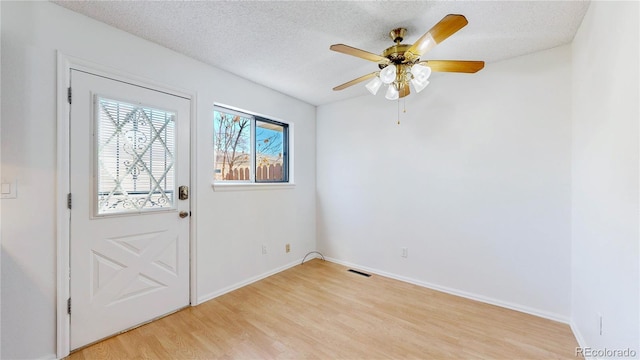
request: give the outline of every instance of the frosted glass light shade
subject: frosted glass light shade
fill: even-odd
[[[390,86],[389,84],[387,91],[385,95],[385,98],[389,100],[395,100],[399,98],[399,93],[398,91],[392,83]]]
[[[396,69],[395,65],[391,64],[386,67],[380,71],[380,75],[379,75],[382,82],[386,84],[391,84],[396,78]]]
[[[422,82],[414,78],[411,81],[412,84],[417,93],[421,92],[430,82],[427,80],[426,80]]]
[[[365,85],[366,88],[371,94],[376,95],[378,91],[382,84],[382,82],[380,78],[376,76],[369,82]]]
[[[413,76],[414,79],[420,82],[426,82],[430,76],[432,71],[431,72],[431,67],[419,64],[414,64],[411,68],[411,72]]]

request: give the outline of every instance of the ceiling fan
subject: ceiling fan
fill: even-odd
[[[410,94],[410,82],[416,92],[422,91],[429,83],[428,79],[432,71],[444,72],[474,73],[484,68],[484,61],[440,60],[420,60],[421,56],[459,30],[467,25],[468,21],[463,15],[449,14],[418,39],[414,44],[401,44],[406,33],[406,28],[397,28],[390,31],[389,35],[396,44],[384,50],[381,55],[379,55],[342,44],[335,44],[330,46],[331,50],[378,63],[379,70],[357,78],[333,88],[334,91],[341,90],[366,80],[373,79],[365,86],[374,96],[383,83],[389,85],[385,97],[390,100],[394,100],[405,97]]]

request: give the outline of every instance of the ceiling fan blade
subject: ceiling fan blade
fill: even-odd
[[[440,43],[459,30],[468,24],[467,20],[463,15],[453,14],[449,14],[443,18],[440,22],[435,25],[426,33],[415,42],[405,53],[405,57],[416,59],[428,51],[436,45]]]
[[[361,82],[367,80],[376,76],[378,72],[374,72],[357,78],[333,88],[334,91],[342,90],[346,88]]]
[[[402,98],[409,95],[410,93],[410,87],[408,83],[405,84],[405,85],[400,88],[399,93],[399,98]]]
[[[471,73],[475,73],[480,70],[484,68],[484,61],[469,61],[447,60],[429,60],[419,62],[419,64],[429,66],[432,71],[439,72],[448,72]]]
[[[390,60],[382,56],[359,49],[342,44],[335,44],[330,46],[330,50],[331,50],[349,55],[358,57],[363,59],[382,64],[389,64]]]

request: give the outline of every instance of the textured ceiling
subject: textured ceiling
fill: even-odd
[[[563,45],[571,42],[589,5],[586,1],[385,1],[170,1],[53,1],[57,4],[237,75],[315,105],[367,94],[362,83],[338,92],[331,91],[333,87],[377,69],[377,64],[328,50],[331,44],[342,43],[378,54],[393,44],[387,34],[394,27],[408,28],[404,43],[412,43],[449,13],[465,15],[470,23],[421,58],[425,59],[485,60],[490,67],[493,62]],[[433,76],[461,76],[443,73]]]

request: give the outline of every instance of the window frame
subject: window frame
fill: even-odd
[[[255,115],[253,119],[252,126],[253,134],[252,132],[253,158],[252,164],[253,174],[253,181],[256,183],[289,183],[289,124]],[[256,176],[255,172],[257,164],[257,158],[258,152],[256,148],[257,142],[256,138],[257,134],[256,130],[258,121],[282,127],[283,128],[282,135],[282,155],[282,173],[283,179],[282,181],[272,180],[259,180],[255,178]]]
[[[292,188],[296,185],[293,180],[293,154],[292,150],[293,146],[293,124],[282,120],[233,107],[215,103],[213,110],[213,117],[212,121],[213,129],[213,154],[214,158],[213,167],[212,185],[215,191],[253,190],[276,188]],[[215,112],[239,115],[250,120],[250,149],[249,180],[215,180],[218,157],[218,152],[215,147],[217,133],[215,126]],[[282,162],[283,172],[283,180],[256,180],[256,172],[257,156],[258,154],[256,140],[256,122],[261,122],[275,125],[283,128],[282,150],[283,156]]]

